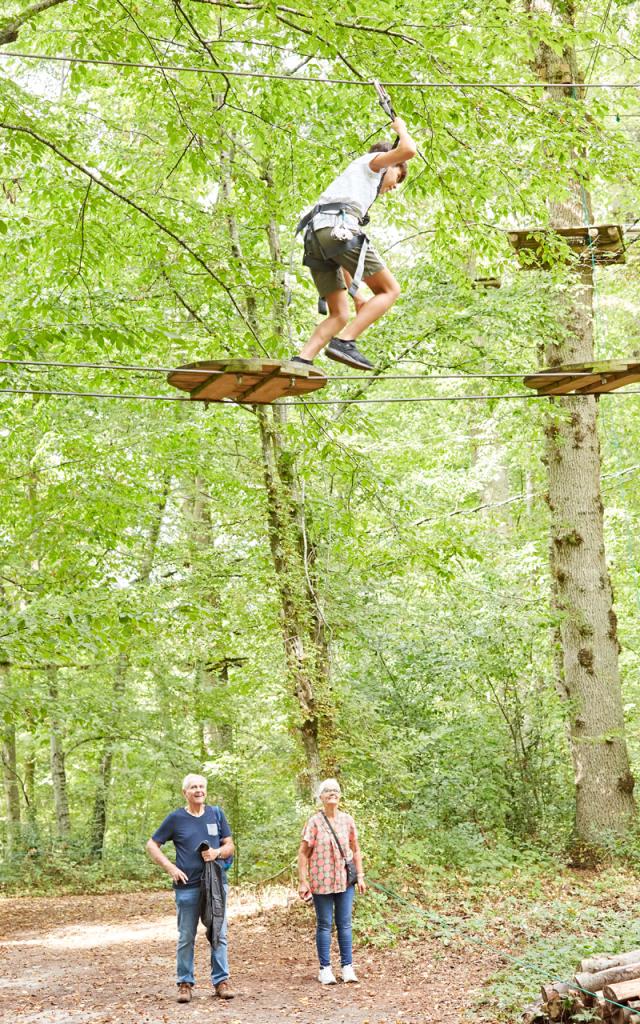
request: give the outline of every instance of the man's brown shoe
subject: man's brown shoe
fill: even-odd
[[[235,993],[232,989],[228,981],[225,980],[215,985],[215,995],[220,998],[227,1000],[235,997]]]
[[[179,984],[178,989],[177,1003],[188,1003],[191,1001],[192,997],[191,985],[183,982]]]

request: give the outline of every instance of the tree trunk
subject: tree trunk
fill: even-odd
[[[243,664],[244,659],[225,658],[214,664],[199,664],[197,674],[197,683],[199,688],[207,694],[211,704],[224,705],[230,714],[231,710],[227,696],[225,692],[229,682],[229,670],[231,666]],[[202,730],[202,745],[203,759],[212,758],[222,751],[229,751],[233,749],[233,726],[230,720],[219,721],[219,716],[212,714],[203,720],[201,724]]]
[[[11,851],[19,844],[21,828],[21,811],[17,769],[16,734],[15,724],[8,722],[2,727],[0,752],[2,760],[3,785],[5,797],[7,814],[7,851]],[[8,666],[0,666],[0,691],[8,678],[10,670]]]
[[[280,602],[284,649],[292,690],[297,706],[295,728],[304,750],[305,770],[300,789],[314,790],[321,776],[323,761],[325,770],[334,769],[331,759],[333,710],[329,692],[329,657],[325,623],[313,578],[314,547],[310,540],[310,533],[302,489],[299,485],[295,453],[287,442],[281,428],[286,422],[286,409],[276,403],[270,407],[256,407],[260,436],[267,505],[267,516],[270,546]],[[276,221],[271,217],[266,229],[272,265],[273,304],[272,311],[274,333],[283,340],[286,320],[286,281],[281,269],[282,259]],[[245,290],[247,318],[255,334],[259,334],[258,312],[250,276],[247,272],[238,231],[233,216],[226,214],[233,257],[238,263]],[[223,194],[227,203],[231,196],[232,156],[224,165]],[[269,166],[263,171],[263,180],[271,186]],[[321,734],[324,742],[321,755]]]
[[[617,623],[605,554],[602,499],[600,483],[601,467],[595,398],[591,396],[552,401],[546,427],[551,525],[551,565],[555,604],[560,616],[562,677],[557,685],[567,707],[569,737],[575,772],[576,798],[575,834],[577,846],[594,852],[607,832],[621,833],[634,813],[633,786],[624,733],[623,706],[618,661]],[[575,281],[563,315],[563,339],[547,344],[544,363],[550,367],[593,359],[593,267],[573,271]],[[551,222],[554,227],[572,226],[590,219],[590,199],[583,186],[576,181],[567,181],[568,200],[551,206]],[[535,68],[542,81],[556,82],[579,81],[575,52],[570,48],[560,55],[543,46],[538,55]],[[559,86],[548,89],[549,102],[568,103],[579,101],[576,90]],[[555,13],[550,0],[529,0],[530,11]],[[572,14],[563,4],[562,18]]]
[[[29,842],[35,842],[38,828],[37,815],[36,792],[36,745],[34,735],[29,733],[28,745],[24,755],[24,774],[25,788],[26,818],[29,828]]]
[[[299,710],[297,727],[305,754],[307,783],[313,790],[321,778],[321,769],[319,716],[315,692],[321,663],[317,656],[320,650],[313,642],[315,611],[311,605],[305,575],[304,553],[300,549],[301,538],[296,527],[291,491],[283,482],[278,469],[285,455],[274,420],[274,409],[257,408],[257,414],[260,428],[267,506],[270,545],[280,599],[283,640],[287,664]]]
[[[90,840],[90,851],[100,859],[103,854],[108,812],[109,792],[111,783],[113,763],[117,740],[117,736],[113,734],[108,737],[103,746],[98,769],[91,823]],[[118,717],[119,705],[125,692],[126,680],[129,663],[127,654],[121,653],[116,664],[112,691],[115,717]]]
[[[111,784],[114,756],[116,752],[118,737],[115,725],[119,718],[122,699],[125,693],[129,659],[125,652],[121,652],[115,667],[112,692],[114,724],[109,727],[110,735],[106,738],[100,755],[90,830],[90,848],[92,853],[99,858],[103,855],[108,816],[109,791]],[[138,584],[144,586],[148,584],[154,563],[157,546],[168,499],[170,483],[170,476],[165,474],[162,491],[154,513],[141,563]]]
[[[70,819],[62,731],[58,708],[59,691],[57,681],[58,668],[52,667],[47,670],[49,695],[51,703],[50,718],[50,762],[54,799],[57,833],[59,838],[64,839],[70,835]]]

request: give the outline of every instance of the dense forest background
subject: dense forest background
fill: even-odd
[[[0,677],[3,731],[0,842],[5,885],[101,884],[157,877],[142,853],[143,841],[179,799],[180,777],[201,767],[230,818],[238,847],[235,878],[253,881],[275,875],[291,863],[314,776],[338,773],[373,870],[409,864],[417,873],[490,872],[566,857],[575,836],[575,785],[558,653],[561,614],[553,600],[547,475],[549,402],[521,396],[523,374],[543,365],[549,344],[562,345],[575,278],[558,247],[552,271],[522,271],[508,243],[507,228],[549,225],[550,204],[563,202],[577,179],[588,191],[593,223],[626,225],[627,263],[594,271],[593,340],[599,359],[638,355],[639,193],[638,2],[376,1],[373,6],[173,0],[54,0],[31,7],[13,0],[0,13],[0,326],[2,341],[0,455]],[[227,405],[37,395],[40,390],[176,396],[161,369],[224,355],[291,355],[316,323],[315,296],[293,235],[297,218],[346,162],[389,133],[369,80],[383,79],[421,150],[401,191],[375,204],[371,235],[404,289],[393,311],[363,338],[363,349],[384,372],[366,381],[319,359],[335,379],[309,403],[259,411]],[[635,396],[611,395],[597,404],[606,554],[614,591],[626,743],[632,774],[639,772],[640,631],[637,543],[640,407]],[[543,89],[503,88],[504,83],[535,82],[540,52],[575,61],[567,80],[628,83],[628,89],[563,90],[562,102]],[[635,826],[629,817],[599,838],[601,849],[634,860]],[[39,366],[38,361],[160,368],[157,372]],[[418,88],[424,83],[496,83],[493,88]],[[500,289],[475,286],[482,277],[500,278]],[[266,77],[224,76],[221,69]]]

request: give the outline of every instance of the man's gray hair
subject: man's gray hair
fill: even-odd
[[[316,793],[318,800],[326,789],[335,789],[341,794],[341,788],[339,782],[334,778],[327,778],[319,784]]]
[[[182,792],[185,792],[188,787],[192,781],[199,780],[203,781],[206,789],[207,781],[203,775],[194,773],[190,773],[185,776],[182,782]]]

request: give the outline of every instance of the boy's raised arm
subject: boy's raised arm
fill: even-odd
[[[371,171],[380,171],[386,168],[412,159],[417,154],[417,146],[407,130],[406,124],[401,117],[396,117],[391,123],[391,127],[396,133],[398,137],[398,145],[388,152],[375,154],[369,164]]]

